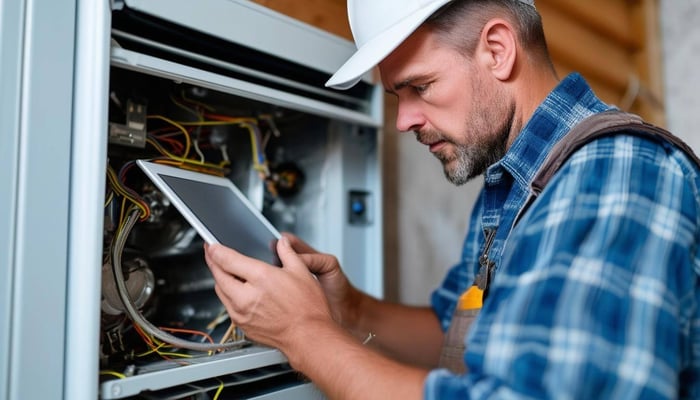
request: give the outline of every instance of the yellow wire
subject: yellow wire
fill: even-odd
[[[248,130],[251,138],[251,147],[253,163],[253,168],[267,176],[269,175],[269,170],[267,166],[259,162],[256,134],[254,127],[257,125],[257,120],[253,118],[241,117],[237,118],[233,117],[222,121],[211,120],[207,121],[192,122],[188,121],[175,121],[160,115],[152,115],[148,118],[154,118],[161,119],[175,126],[182,131],[186,138],[187,142],[184,156],[180,157],[170,153],[158,143],[151,139],[147,139],[147,142],[155,147],[163,155],[174,160],[184,163],[188,163],[207,166],[215,168],[221,168],[224,164],[217,165],[189,159],[187,157],[191,145],[189,133],[184,127],[187,126],[209,126],[232,125],[238,125]]]
[[[123,197],[122,199],[122,203],[120,212],[119,221],[118,230],[121,231],[121,229],[124,224],[125,213],[126,205],[126,197]]]
[[[184,358],[192,358],[192,355],[184,354],[181,353],[165,352],[158,351],[157,354],[161,356],[168,356]]]
[[[220,383],[220,384],[212,400],[218,400],[219,397],[224,388],[224,382],[221,380],[217,378],[216,378]]]
[[[180,166],[184,164],[190,164],[203,167],[212,168],[218,170],[222,169],[222,165],[199,161],[199,160],[188,159],[177,156],[171,153],[166,150],[157,142],[151,139],[147,139],[147,143],[151,144],[154,147],[164,156],[178,163],[173,163],[163,162],[166,160],[153,160],[156,162],[161,163],[165,163],[173,165]]]
[[[128,191],[117,177],[115,171],[109,165],[107,169],[108,180],[112,188],[115,192],[123,197],[123,199],[127,199],[137,206],[141,211],[141,220],[145,220],[150,214],[150,210],[146,204]],[[120,217],[120,221],[123,220],[123,214],[125,203],[123,200],[122,205],[122,216]]]
[[[114,376],[120,379],[125,379],[126,377],[127,376],[123,374],[115,371],[108,370],[104,370],[99,372],[100,375],[109,375]]]
[[[220,121],[218,120],[210,120],[197,122],[185,121],[178,121],[177,123],[183,126],[213,126],[228,125],[245,124],[247,123],[252,124],[256,124],[257,120],[253,118],[246,118],[242,117],[240,118],[233,118]]]
[[[161,343],[156,347],[152,348],[149,350],[139,354],[136,354],[136,357],[143,357],[149,355],[149,354],[158,353],[160,348],[162,348],[165,344],[166,343]]]
[[[215,109],[211,106],[202,102],[191,99],[187,97],[185,91],[183,90],[182,89],[181,94],[182,98],[187,101],[194,104],[198,105],[203,108],[211,112],[213,112]]]
[[[253,124],[239,124],[248,130],[250,135],[252,153],[253,163],[254,164],[253,168],[267,176],[269,175],[269,171],[266,165],[259,163],[258,150],[256,136],[256,132]]]
[[[164,352],[159,350],[167,345],[165,344],[167,343],[159,343],[158,346],[147,351],[136,355],[136,357],[142,357],[155,353],[161,356],[170,356],[184,358],[191,358],[192,356],[187,354],[170,352]]]
[[[203,114],[199,109],[195,108],[191,108],[179,102],[175,97],[171,95],[170,97],[172,102],[176,104],[179,107],[185,110],[190,113],[194,114],[199,122],[204,121]],[[193,146],[196,152],[199,156],[201,162],[206,162],[203,154],[199,148],[199,131],[201,128],[201,126],[197,126],[197,135],[193,142]]]
[[[258,122],[256,118],[242,117],[231,117],[224,120],[212,120],[195,122],[187,121],[181,121],[173,122],[182,126],[209,126],[232,125],[238,125],[247,129],[251,132],[253,137],[255,137],[255,133],[253,125],[257,126]],[[257,146],[256,141],[253,141],[253,146],[255,147],[256,155],[257,159]]]
[[[198,110],[189,107],[179,102],[175,97],[171,95],[170,98],[173,103],[182,109],[186,111],[196,115],[199,121],[203,121],[201,114]]]
[[[114,197],[114,190],[110,190],[108,194],[106,199],[105,200],[104,207],[106,208],[110,203]]]
[[[257,125],[257,120],[253,118],[248,118],[242,117],[240,118],[232,118],[222,121],[209,121],[191,122],[179,121],[178,123],[184,126],[209,126],[232,125],[238,125],[245,128],[249,131],[251,137],[252,157],[253,157],[254,169],[264,173],[267,177],[269,174],[268,168],[259,162],[257,143],[255,132],[253,125]]]
[[[191,145],[191,141],[189,133],[184,127],[181,123],[174,121],[166,117],[159,115],[150,115],[146,118],[160,119],[174,126],[183,132],[186,142],[185,150],[182,158],[186,158],[189,154],[190,149]]]

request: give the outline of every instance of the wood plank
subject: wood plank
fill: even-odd
[[[305,0],[301,2],[297,0],[253,0],[254,2],[301,21],[352,41],[352,37],[347,16],[347,11],[345,1],[341,0]]]
[[[605,36],[572,19],[557,9],[543,3],[538,3],[538,8],[542,15],[545,33],[547,39],[550,52],[553,58],[574,66],[585,75],[610,85],[614,90],[623,91],[627,86],[630,72],[634,69],[630,54]]]
[[[640,49],[643,45],[643,36],[635,35],[629,11],[631,1],[627,0],[537,0],[536,5],[539,10],[543,6],[556,9],[560,12],[600,33],[609,37],[624,47],[631,49]]]
[[[662,66],[662,52],[661,39],[659,35],[660,29],[658,0],[643,0],[632,6],[631,13],[636,35],[645,39],[645,46],[633,54],[637,74],[641,82],[641,89],[635,105],[635,111],[653,123],[662,126],[666,125],[664,97],[664,88]]]

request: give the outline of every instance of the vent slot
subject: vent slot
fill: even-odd
[[[126,8],[113,12],[112,37],[120,47],[202,70],[287,92],[366,114],[371,114],[370,102],[374,87],[362,81],[351,89],[342,92],[325,88],[324,84],[331,75],[312,68],[285,60],[257,50],[136,11]]]

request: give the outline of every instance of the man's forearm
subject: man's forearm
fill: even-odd
[[[352,326],[347,327],[360,339],[365,339],[372,334],[372,338],[368,345],[380,350],[389,356],[399,361],[426,368],[434,368],[438,363],[440,351],[443,340],[443,334],[437,318],[432,309],[425,307],[414,307],[390,303],[364,295],[357,301],[355,315],[352,319]]]
[[[283,349],[287,355],[292,366],[310,379],[331,399],[376,399],[397,398],[409,400],[422,398],[424,381],[428,371],[402,364],[369,349],[354,337],[337,325],[322,321],[316,324],[310,323]]]

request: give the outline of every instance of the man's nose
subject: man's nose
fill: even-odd
[[[399,102],[396,123],[396,129],[402,132],[415,131],[420,129],[425,123],[425,118],[419,107],[412,102]]]

